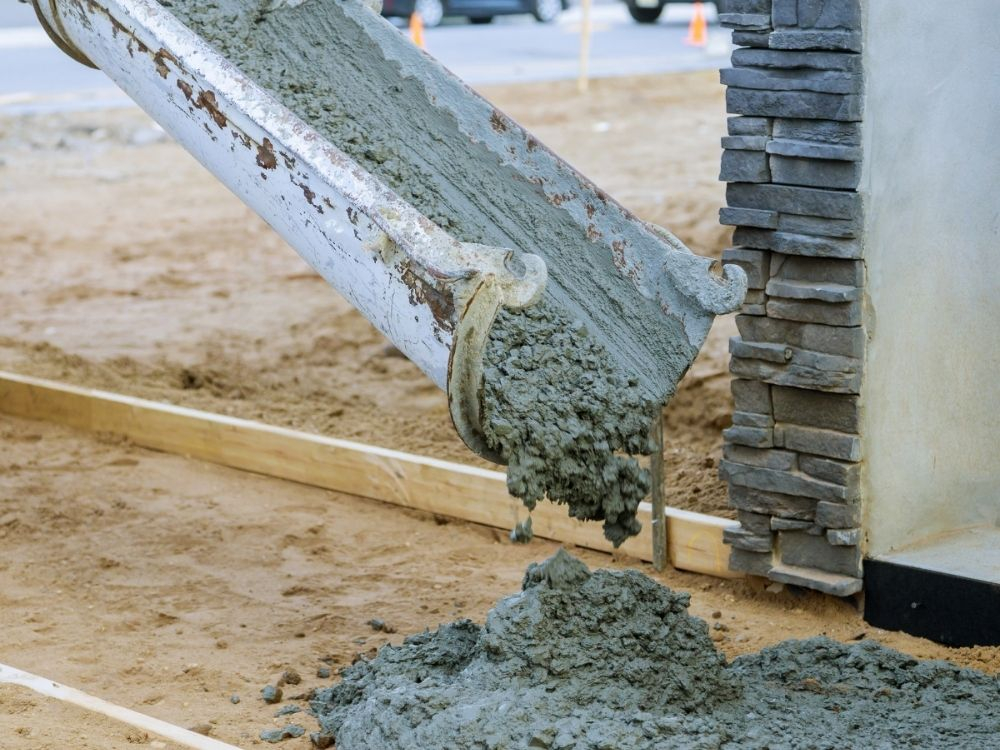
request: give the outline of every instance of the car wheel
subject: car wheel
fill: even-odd
[[[442,0],[416,0],[414,11],[419,13],[424,26],[429,28],[438,26],[441,22],[444,16],[444,5]]]
[[[562,0],[533,0],[533,6],[532,13],[536,20],[543,23],[548,23],[554,21],[558,16],[562,10]]]
[[[480,25],[493,23],[494,17],[492,16],[480,16],[478,17],[470,17],[469,20],[471,24]]]
[[[656,23],[663,11],[663,6],[655,7],[639,7],[629,4],[628,9],[630,15],[636,22],[644,24],[651,24]]]

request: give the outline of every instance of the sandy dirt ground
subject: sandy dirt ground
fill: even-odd
[[[467,463],[487,465],[465,448],[451,426],[444,395],[312,271],[268,227],[136,109],[0,119],[0,248],[0,367]],[[667,226],[697,252],[718,257],[730,233],[716,221],[724,187],[717,181],[720,133],[724,132],[723,90],[712,71],[687,74],[594,81],[592,96],[581,97],[570,82],[488,88],[483,92],[642,218]],[[668,502],[675,507],[727,515],[724,485],[716,477],[722,430],[730,418],[726,347],[735,327],[731,316],[721,320],[666,413]]]
[[[330,680],[316,677],[318,667],[340,667],[385,643],[463,616],[480,622],[495,599],[517,590],[527,563],[552,555],[557,545],[542,541],[513,546],[503,532],[138,448],[124,442],[34,422],[0,417],[0,504],[0,660],[185,727],[208,727],[212,736],[243,746],[255,746],[259,732],[298,719],[308,729],[311,717],[272,718],[276,707],[263,704],[259,690],[292,667],[303,677],[299,686],[285,686],[286,701]],[[708,621],[719,647],[730,657],[785,639],[825,633],[841,640],[868,637],[919,656],[1000,672],[1000,648],[948,649],[923,640],[867,627],[852,603],[807,592],[769,592],[759,580],[726,581],[673,571],[660,575],[633,559],[575,550],[592,567],[634,565],[672,588],[693,591],[692,612]],[[40,733],[45,728],[10,708],[0,694],[0,739],[25,726]],[[373,632],[368,620],[382,618],[396,633]],[[305,739],[288,741],[283,747],[306,749]],[[40,739],[32,748],[64,748]]]

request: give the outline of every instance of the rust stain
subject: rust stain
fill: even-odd
[[[160,76],[165,79],[169,76],[170,69],[165,62],[169,61],[176,64],[178,60],[168,51],[162,47],[153,55],[153,61],[157,71]]]
[[[358,225],[359,213],[356,209],[349,205],[346,210],[349,220],[351,224],[356,226]]]
[[[493,110],[490,119],[490,126],[497,132],[506,132],[508,129],[504,116],[497,110]]]
[[[624,272],[626,264],[624,253],[625,244],[621,239],[615,240],[611,243],[612,251],[612,259],[613,263],[618,270]]]
[[[529,136],[526,143],[528,151],[532,152],[538,148],[539,143],[534,137]]]
[[[190,83],[182,79],[178,79],[176,83],[177,87],[182,91],[188,101],[191,101],[193,93],[193,88]]]
[[[257,165],[265,169],[272,170],[276,169],[277,165],[277,161],[273,149],[273,145],[269,139],[265,137],[262,144],[258,148],[257,158],[256,161]]]
[[[596,212],[596,207],[589,203],[585,207],[586,212],[588,217],[588,219],[593,218]]]
[[[408,262],[397,264],[397,269],[400,273],[400,278],[410,290],[409,299],[412,305],[426,305],[441,330],[449,332],[453,330],[453,318],[455,314],[454,302],[451,297],[445,294],[414,273]]]
[[[590,241],[596,241],[603,236],[601,232],[597,229],[595,225],[591,223],[592,224],[588,224],[586,232],[587,236]]]
[[[214,92],[207,90],[203,90],[199,93],[194,105],[200,109],[204,109],[220,129],[224,129],[227,123],[227,119],[219,107]]]
[[[548,197],[549,202],[557,207],[562,205],[562,203],[572,199],[573,196],[571,194],[560,193],[554,194]],[[588,232],[589,235],[589,229]]]

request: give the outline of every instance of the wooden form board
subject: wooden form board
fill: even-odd
[[[508,494],[503,473],[206,412],[0,371],[0,413],[53,422],[80,429],[123,435],[140,446],[196,458],[236,468],[509,530],[528,515],[521,502]],[[678,569],[724,577],[738,577],[728,569],[728,548],[722,541],[723,529],[736,523],[732,520],[668,508],[666,514],[668,556],[672,565]],[[542,501],[532,513],[533,531],[537,536],[602,551],[612,551],[598,523],[583,523],[567,517],[566,508]],[[639,515],[644,531],[624,544],[621,550],[645,561],[652,560],[652,506],[643,502]]]
[[[5,683],[25,687],[45,696],[77,706],[85,710],[103,715],[120,722],[154,734],[193,750],[241,750],[237,746],[228,744],[110,702],[42,677],[4,664],[0,664],[0,684]]]

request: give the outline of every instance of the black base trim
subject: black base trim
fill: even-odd
[[[951,646],[1000,646],[1000,583],[961,577],[931,570],[872,559],[864,562],[865,604],[864,619],[873,626],[889,630],[896,630]]]

